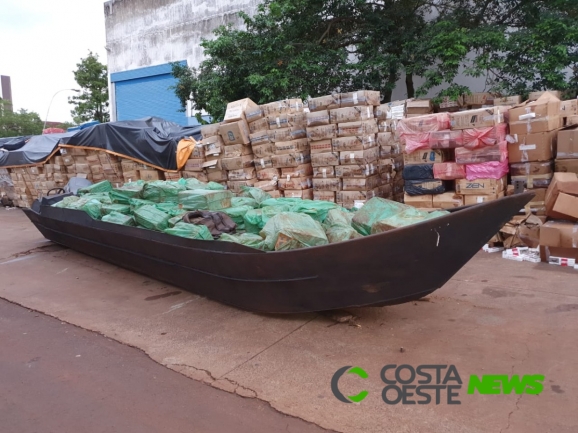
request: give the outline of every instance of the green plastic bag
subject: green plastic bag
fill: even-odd
[[[143,206],[152,205],[156,205],[156,203],[147,200],[141,199],[129,199],[129,204],[131,209],[131,213],[134,213],[139,208]]]
[[[130,226],[135,226],[135,222],[132,216],[121,213],[113,211],[108,214],[102,217],[102,221],[121,225]]]
[[[264,245],[264,239],[260,235],[256,234],[249,233],[235,234],[230,234],[224,233],[220,236],[219,240],[228,242],[232,242],[236,243],[257,249],[263,249]]]
[[[178,197],[178,201],[185,210],[220,210],[231,207],[231,199],[233,196],[232,192],[227,190],[187,190],[179,193]]]
[[[283,198],[270,198],[259,203],[260,207],[272,206],[276,206],[287,205],[292,206],[299,203],[299,202],[303,201],[302,199],[298,198],[285,198],[281,197]]]
[[[237,195],[240,197],[246,197],[253,198],[259,205],[266,200],[271,199],[271,195],[264,191],[258,188],[245,186],[241,186],[241,190],[242,192]]]
[[[153,205],[146,205],[140,207],[134,211],[134,217],[137,224],[148,229],[160,231],[165,231],[168,227],[168,221],[171,216],[159,210]]]
[[[142,193],[145,183],[144,181],[138,179],[138,181],[126,183],[124,186],[118,188],[114,188],[109,194],[113,201],[113,202],[123,204],[129,204],[129,199],[138,199],[142,198]]]
[[[411,207],[388,218],[375,222],[371,229],[371,234],[380,233],[398,228],[407,226],[449,214],[447,211],[439,211],[429,212],[415,208]]]
[[[352,222],[353,228],[363,235],[370,235],[372,227],[375,222],[389,218],[411,207],[397,202],[377,197],[374,197],[366,202],[361,209],[355,212]]]
[[[100,193],[112,191],[112,184],[107,180],[105,180],[86,187],[84,187],[78,190],[78,195],[82,195],[92,193]]]
[[[102,215],[102,203],[99,201],[95,199],[90,199],[80,208],[83,210],[88,214],[94,219],[101,219]]]
[[[283,212],[272,217],[265,225],[260,234],[265,238],[264,245],[264,249],[271,251],[282,251],[316,246],[327,245],[329,242],[321,224],[308,215],[291,212]]]
[[[103,204],[112,204],[112,201],[109,195],[109,193],[105,192],[103,193],[90,193],[82,195],[81,198],[87,200],[94,199],[99,201]]]
[[[244,222],[244,216],[248,211],[253,209],[249,206],[240,206],[238,207],[233,207],[221,210],[222,212],[228,215],[237,225],[237,230],[243,230]]]
[[[255,208],[259,207],[257,202],[255,199],[248,197],[233,197],[231,200],[231,207],[250,206],[251,208]]]
[[[249,209],[243,217],[245,230],[249,233],[253,234],[257,234],[263,229],[264,225],[262,218],[262,209]]]
[[[66,197],[65,197],[60,201],[52,205],[54,207],[63,208],[67,208],[73,203],[79,200],[81,198],[77,196],[68,196]]]
[[[335,209],[339,207],[337,204],[331,202],[325,201],[304,200],[300,200],[291,207],[290,212],[303,213],[310,215],[315,220],[320,222],[324,222],[326,218],[327,214],[331,209]]]
[[[182,206],[176,203],[168,202],[164,203],[161,203],[155,204],[155,207],[160,210],[168,214],[172,217],[173,216],[181,215],[186,212],[182,207]]]
[[[334,243],[341,242],[362,237],[351,225],[351,222],[353,215],[342,208],[328,210],[327,216],[323,225],[325,232],[330,243]]]
[[[208,228],[204,225],[199,225],[191,224],[183,222],[178,222],[174,227],[170,228],[164,230],[165,233],[173,235],[191,239],[206,240],[214,240]]]
[[[351,224],[354,214],[341,207],[337,207],[339,208],[329,210],[325,219],[324,224],[330,227],[335,226],[351,226]]]
[[[113,212],[119,213],[127,215],[130,214],[130,207],[129,205],[113,203],[114,204],[104,204],[102,207],[102,211],[103,215],[107,215]]]
[[[171,228],[175,226],[177,223],[182,221],[182,219],[183,215],[187,212],[183,212],[179,215],[177,215],[170,218],[168,222],[168,226]]]
[[[160,181],[153,181],[145,184],[142,194],[143,199],[152,201],[156,203],[170,202],[177,203],[178,201],[178,194],[182,191],[186,191],[186,186],[178,182]]]

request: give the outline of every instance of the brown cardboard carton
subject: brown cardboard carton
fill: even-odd
[[[284,191],[284,197],[293,198],[297,198],[313,200],[313,191],[312,189],[292,190],[288,190],[288,189]]]
[[[244,186],[248,187],[252,187],[257,183],[257,179],[253,178],[255,179],[242,180],[234,181],[227,181],[227,188],[235,193],[239,193],[243,190],[240,188]]]
[[[336,202],[349,209],[353,208],[357,201],[363,203],[372,198],[377,196],[381,192],[377,189],[369,191],[342,191],[336,192]]]
[[[508,110],[508,107],[498,106],[491,107],[452,113],[449,113],[450,119],[450,128],[453,130],[458,130],[474,128],[478,128],[491,127],[501,123],[505,123]]]
[[[376,120],[383,121],[390,119],[391,119],[391,108],[389,104],[382,104],[380,105],[375,107],[374,110],[374,116]]]
[[[271,158],[274,168],[295,167],[301,164],[311,163],[311,157],[309,151],[303,152],[287,154],[279,155],[273,155]]]
[[[207,178],[208,181],[219,182],[223,182],[227,181],[228,177],[227,171],[223,170],[222,169],[213,167],[209,167],[204,170],[206,170]]]
[[[557,140],[557,159],[567,159],[578,158],[578,128],[571,128],[558,131]]]
[[[217,155],[219,155],[223,153],[225,145],[221,137],[219,136],[213,136],[208,138],[201,141],[201,146],[195,146],[204,149],[204,156]],[[195,158],[202,158],[203,156],[199,156]],[[193,158],[193,156],[190,157]]]
[[[246,121],[245,112],[248,111],[254,112],[254,111],[259,109],[259,106],[250,99],[246,98],[244,99],[228,103],[226,109],[225,115],[223,121],[226,123],[237,122],[241,120]]]
[[[332,141],[331,139],[327,139],[325,140],[315,141],[311,141],[310,144],[311,153],[323,153],[330,152],[333,150]]]
[[[358,105],[363,105],[376,106],[380,105],[381,96],[379,91],[362,90],[354,92],[341,93],[340,98],[340,107],[350,107]]]
[[[408,205],[412,206],[416,208],[424,208],[429,209],[433,208],[433,195],[430,194],[414,196],[411,196],[407,194],[404,194],[404,203]]]
[[[229,123],[224,123],[220,125],[219,130],[219,134],[222,138],[225,145],[240,144],[250,144],[250,134],[248,125],[245,120],[240,120],[235,122]]]
[[[335,167],[333,166],[320,166],[322,167],[315,166],[317,167],[312,167],[313,175],[314,178],[331,178],[336,177],[335,172]]]
[[[511,108],[509,114],[509,121],[510,123],[530,120],[535,119],[557,117],[559,116],[560,108],[560,99],[551,93],[546,92],[535,101],[530,100]]]
[[[275,148],[274,143],[267,143],[269,144],[256,145],[252,146],[252,150],[255,157],[259,158],[271,156],[275,154]]]
[[[514,122],[510,122],[509,126],[511,135],[518,134],[520,135],[525,134],[532,134],[542,132],[552,131],[561,128],[563,125],[563,118],[558,116],[553,116],[555,117],[540,118]]]
[[[256,107],[258,108],[249,108],[249,109],[245,111],[245,117],[248,123],[250,124],[265,117],[265,113],[261,107]]]
[[[75,164],[76,173],[81,174],[87,174],[91,173],[90,166],[86,163],[87,164],[81,163],[83,164],[76,163],[78,164]]]
[[[234,145],[223,146],[223,154],[224,158],[229,158],[238,157],[246,155],[253,155],[252,147],[241,144]]]
[[[372,190],[380,185],[380,179],[378,175],[374,175],[363,178],[345,177],[342,178],[342,189],[345,191],[349,191]]]
[[[322,110],[318,111],[310,112],[305,114],[306,118],[306,126],[309,127],[327,125],[330,123],[330,118],[328,110]]]
[[[86,156],[80,155],[78,156],[73,156],[74,160],[76,164],[88,164],[88,161]]]
[[[271,142],[290,141],[292,138],[291,129],[293,128],[287,127],[283,127],[285,128],[281,128],[268,131],[268,138]]]
[[[578,259],[578,224],[566,221],[549,221],[541,226],[540,233],[540,250],[542,261],[548,261],[550,256],[570,258]]]
[[[256,177],[256,171],[254,167],[250,167],[252,168],[245,168],[237,170],[232,170],[228,171],[228,180],[231,181],[239,181],[244,180],[255,179]]]
[[[271,141],[269,135],[270,131],[266,130],[264,131],[259,131],[255,133],[250,134],[250,141],[252,146],[260,145],[270,143]],[[288,130],[290,129],[288,128],[284,128]]]
[[[289,154],[302,152],[309,151],[309,144],[307,139],[301,139],[283,142],[277,142],[274,144],[275,148],[275,154],[279,155],[284,154]]]
[[[336,125],[332,124],[328,125],[313,127],[307,127],[307,138],[312,141],[316,141],[335,138],[337,135],[337,130]]]
[[[207,182],[209,181],[206,173],[204,172],[184,171],[182,171],[182,177],[186,179],[190,178],[194,178],[202,182]]]
[[[336,201],[336,193],[332,191],[315,191],[314,189],[313,194],[313,199],[319,201],[327,201],[335,203]]]
[[[565,125],[567,126],[578,125],[578,116],[570,116],[566,118],[566,120]]]
[[[491,146],[487,146],[471,150],[464,148],[455,148],[455,161],[459,164],[474,164],[493,161],[502,162],[505,160],[507,153],[507,142],[505,141],[499,144]]]
[[[201,136],[202,134],[203,139],[218,135],[219,131],[220,123],[215,123],[213,124],[205,125],[201,127]]]
[[[87,155],[86,159],[89,164],[100,164],[100,160],[98,154],[94,153],[89,154],[91,155]]]
[[[341,183],[341,179],[337,178],[333,178],[327,177],[329,178],[313,178],[313,191],[329,191],[334,192],[342,190]]]
[[[414,99],[406,102],[406,113],[409,115],[419,115],[428,114],[433,112],[433,105],[430,99]]]
[[[259,181],[274,181],[276,182],[281,174],[279,169],[273,168],[266,168],[264,169],[258,170],[256,174]]]
[[[570,220],[578,220],[578,196],[568,194],[560,192],[555,202],[551,214],[564,215],[565,219]]]
[[[87,154],[87,150],[85,149],[74,147],[70,148],[69,149],[70,153],[75,156],[86,156]]]
[[[302,164],[296,167],[285,167],[281,169],[281,173],[280,177],[304,177],[313,175],[313,167],[309,164]]]
[[[373,119],[359,121],[343,123],[338,124],[337,134],[339,137],[354,136],[358,136],[374,134],[378,133],[377,122]]]
[[[221,170],[225,170],[224,169],[222,165],[222,157],[217,155],[213,156],[208,156],[202,166],[205,169],[209,168]]]
[[[253,186],[267,192],[274,191],[278,190],[277,189],[277,181],[275,180],[263,180],[255,183]]]
[[[324,153],[315,153],[311,154],[311,163],[313,167],[332,166],[336,166],[340,164],[339,157],[339,152],[326,152]]]
[[[334,138],[332,141],[332,146],[334,151],[343,151],[360,150],[364,150],[373,147],[377,146],[376,139],[376,134],[371,134],[369,135],[353,136]]]
[[[379,153],[379,149],[376,147],[368,149],[359,151],[347,151],[339,153],[340,157],[340,164],[345,165],[355,164],[357,165],[361,164],[364,165],[374,163],[378,160]]]
[[[508,157],[510,163],[541,161],[547,161],[554,158],[556,143],[556,131],[514,136],[509,137],[510,141],[515,141],[508,143]]]
[[[537,162],[515,163],[510,165],[510,172],[512,176],[527,176],[534,175],[551,174],[553,166],[552,161],[547,161],[545,162]]]
[[[348,178],[365,178],[377,174],[378,172],[376,163],[371,163],[369,164],[359,164],[341,165],[335,167],[335,173],[337,177]]]
[[[162,176],[160,171],[156,170],[139,170],[139,175],[141,180],[149,181],[160,180],[161,180]]]
[[[250,133],[255,133],[259,131],[267,131],[268,129],[268,122],[266,118],[261,118],[263,119],[256,120],[249,124],[249,129]]]
[[[439,163],[444,162],[449,159],[447,155],[443,150],[418,150],[410,154],[404,153],[403,158],[404,164],[409,165],[413,164],[434,163]]]
[[[222,158],[221,163],[222,169],[229,171],[252,167],[253,165],[253,155],[244,155],[239,157],[227,158]]]
[[[505,190],[507,183],[507,175],[500,179],[478,179],[471,181],[464,179],[455,180],[456,194],[465,195],[495,195]]]
[[[487,92],[476,92],[464,95],[464,101],[465,105],[477,105],[475,106],[487,105],[494,98],[492,94]]]
[[[555,162],[555,171],[558,172],[564,172],[562,173],[568,172],[578,174],[578,158],[574,159],[557,159]]]
[[[203,170],[203,164],[205,163],[205,159],[203,158],[201,159],[188,159],[185,164],[184,170],[187,171],[196,171],[198,172]],[[125,172],[125,170],[122,171]]]
[[[264,156],[254,159],[254,163],[255,167],[258,171],[260,170],[274,168],[273,160],[272,159],[273,156]]]
[[[299,113],[303,112],[304,106],[302,99],[285,99],[283,100],[277,101],[262,105],[261,107],[266,115],[275,115],[286,114]]]
[[[312,180],[311,176],[297,177],[281,176],[278,181],[278,186],[280,190],[287,190],[285,189],[293,190],[297,190],[308,189],[312,187]]]
[[[496,97],[493,98],[493,105],[506,106],[517,105],[521,103],[522,101],[521,96],[517,95],[516,96]]]
[[[271,130],[291,127],[304,126],[306,122],[305,113],[293,113],[289,114],[284,114],[268,115],[267,118],[268,128]]]
[[[334,95],[320,96],[322,97],[310,98],[308,101],[308,107],[311,112],[330,109],[339,108],[340,106],[340,94],[332,94]]]
[[[528,98],[530,101],[534,101],[538,99],[544,95],[545,94],[549,94],[558,99],[560,99],[562,94],[560,91],[554,90],[549,90],[545,91],[538,91],[532,92],[530,93]]]
[[[74,159],[72,155],[64,155],[62,158],[62,164],[66,166],[70,166],[74,164],[75,163]]]
[[[356,106],[354,107],[347,107],[338,109],[334,109],[329,112],[330,118],[330,122],[335,124],[359,121],[373,119],[374,117],[374,111],[372,106]]]
[[[560,104],[560,109],[559,114],[561,117],[578,116],[578,99],[571,99],[573,100],[561,101]]]
[[[376,136],[376,144],[380,146],[390,146],[394,145],[399,141],[395,139],[395,135],[391,132],[379,132]]]
[[[464,195],[464,205],[473,205],[495,200],[504,196],[504,192],[503,191],[497,194],[483,195]]]
[[[464,197],[455,193],[454,191],[450,191],[441,194],[433,195],[433,208],[448,209],[459,207],[464,205]]]
[[[573,202],[566,197],[562,199],[561,205],[557,206],[558,199],[561,194],[572,196],[578,196],[578,176],[574,173],[554,173],[552,180],[547,190],[545,199],[546,213],[549,217],[562,219],[573,218],[574,212],[566,207],[566,205]],[[567,211],[571,212],[569,214],[563,213]]]

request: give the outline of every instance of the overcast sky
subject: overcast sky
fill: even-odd
[[[15,107],[37,112],[44,121],[52,96],[59,90],[77,87],[73,74],[77,63],[91,50],[99,55],[100,61],[106,65],[104,14],[103,0],[0,0],[0,75],[7,75],[11,77],[13,99]],[[70,111],[72,107],[66,100],[73,92],[63,91],[54,98],[48,118],[49,121],[71,121]]]

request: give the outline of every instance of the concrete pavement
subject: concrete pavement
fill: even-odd
[[[576,326],[578,311],[578,272],[549,265],[511,262],[494,255],[479,254],[445,286],[429,297],[429,302],[417,302],[392,307],[354,309],[359,326],[337,325],[328,317],[315,314],[288,316],[259,315],[236,310],[69,250],[47,243],[19,210],[0,210],[0,297],[53,316],[143,350],[152,359],[184,375],[230,392],[266,401],[279,411],[340,432],[573,432],[578,430],[575,408],[578,401],[578,380],[573,372],[578,353]],[[466,386],[470,374],[545,374],[544,391],[539,395],[467,395],[465,387],[460,394],[461,405],[386,405],[381,399],[380,369],[387,364],[455,364]],[[342,404],[333,395],[329,386],[335,370],[347,365],[361,366],[369,375],[366,380],[348,374],[339,382],[343,393],[350,396],[365,388],[370,394],[361,404]]]

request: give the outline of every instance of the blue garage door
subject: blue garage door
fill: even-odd
[[[111,74],[111,81],[114,82],[117,120],[131,120],[151,116],[159,117],[183,125],[187,125],[187,119],[185,113],[180,111],[181,105],[173,90],[168,87],[175,85],[176,79],[172,76],[170,64],[166,64],[118,73]]]

